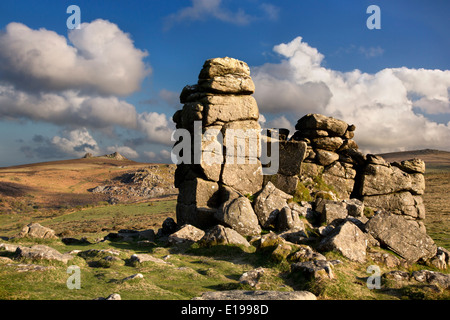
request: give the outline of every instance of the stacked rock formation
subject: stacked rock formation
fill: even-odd
[[[234,244],[246,246],[256,245],[257,250],[273,250],[270,258],[280,262],[289,256],[300,261],[291,267],[293,271],[307,269],[317,275],[324,269],[328,278],[332,278],[332,267],[334,263],[303,244],[315,243],[318,251],[337,251],[350,260],[364,263],[369,255],[373,259],[373,252],[367,249],[376,246],[382,246],[393,251],[408,263],[426,261],[445,270],[449,257],[426,233],[424,224],[425,210],[421,196],[425,188],[424,177],[425,163],[417,159],[388,163],[379,156],[360,152],[354,138],[356,127],[338,119],[318,114],[308,114],[298,120],[295,133],[290,138],[288,129],[268,129],[266,136],[260,134],[258,107],[253,97],[254,87],[247,64],[231,58],[217,58],[205,61],[197,84],[183,88],[180,99],[184,106],[173,117],[178,129],[184,129],[174,147],[175,152],[181,160],[175,173],[175,185],[179,190],[176,213],[177,221],[168,233],[162,230],[161,234],[169,234],[169,243],[199,242],[203,245]],[[245,236],[257,236],[248,242]],[[271,232],[260,235],[263,229]]]
[[[290,194],[294,195],[299,193],[303,200],[313,200],[317,198],[323,198],[331,200],[346,200],[351,198],[363,201],[364,205],[374,210],[381,209],[397,214],[404,215],[406,219],[417,221],[420,228],[424,231],[425,208],[421,197],[425,189],[425,163],[421,160],[415,159],[399,162],[387,163],[382,157],[370,154],[365,155],[358,150],[358,146],[353,139],[356,127],[338,119],[318,114],[308,114],[297,121],[295,132],[287,143],[292,141],[303,142],[306,147],[305,158],[294,166],[281,160],[287,155],[280,144],[280,168],[277,175],[265,176],[265,182],[270,181],[278,188]],[[279,129],[285,136],[290,135],[286,129]],[[295,172],[285,173],[295,167]],[[296,169],[300,165],[300,174]]]
[[[251,96],[255,88],[250,75],[250,69],[246,63],[232,58],[218,58],[205,61],[196,85],[186,86],[181,93],[180,100],[184,105],[182,109],[176,112],[173,117],[178,129],[185,129],[189,131],[193,145],[190,163],[179,163],[175,175],[175,185],[179,190],[177,209],[178,224],[190,224],[203,228],[217,224],[217,220],[229,225],[233,225],[233,218],[226,215],[226,211],[219,209],[224,202],[237,201],[232,204],[238,207],[248,206],[249,221],[257,221],[246,198],[236,200],[244,195],[253,194],[261,189],[263,180],[261,164],[259,158],[259,149],[260,127],[258,122],[259,112],[255,99]],[[195,153],[196,130],[201,132],[201,160]],[[254,228],[260,228],[251,222],[250,225],[239,225],[243,234],[252,234]],[[184,142],[180,140],[175,145]]]
[[[352,138],[354,137],[355,126],[338,119],[318,114],[309,114],[299,119],[295,127],[297,131],[293,135],[292,140],[297,140],[304,141],[307,145],[307,154],[302,165],[302,182],[308,184],[310,178],[317,181],[317,177],[322,177],[325,184],[332,186],[332,190],[340,199],[349,199],[354,188],[356,173],[355,167],[361,160],[362,156],[356,151],[358,147],[356,143]],[[348,157],[348,150],[354,150],[350,154]]]

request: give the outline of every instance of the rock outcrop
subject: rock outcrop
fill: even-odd
[[[230,201],[224,205],[229,199],[230,190],[236,198],[255,193],[261,189],[263,178],[258,147],[260,136],[259,113],[256,101],[251,95],[254,91],[254,85],[250,75],[250,69],[246,63],[232,58],[217,58],[206,61],[199,75],[198,84],[184,87],[179,100],[184,104],[183,109],[176,112],[173,117],[178,129],[185,129],[188,133],[189,142],[184,141],[185,137],[176,142],[174,150],[182,144],[187,147],[192,142],[194,147],[188,155],[183,153],[183,157],[188,157],[188,163],[179,164],[175,176],[175,184],[180,192],[177,205],[177,221],[179,225],[190,224],[202,228],[213,227],[219,221],[228,225],[234,225],[232,215],[227,208],[230,204],[240,209],[244,205],[244,201]],[[250,220],[254,220],[251,208],[244,209],[242,216],[250,222],[237,230],[246,235],[257,229]],[[202,135],[197,146],[197,132]],[[199,145],[202,150],[196,150]]]
[[[262,135],[258,122],[259,112],[252,94],[255,90],[247,63],[229,58],[218,58],[206,61],[200,73],[198,84],[184,87],[179,100],[185,105],[173,117],[178,129],[174,152],[179,160],[175,174],[175,184],[179,191],[177,207],[177,222],[181,229],[169,236],[169,242],[199,241],[207,245],[230,244],[249,246],[245,237],[253,237],[249,244],[256,244],[257,250],[270,250],[270,258],[277,263],[284,260],[295,261],[291,270],[304,272],[318,277],[333,278],[332,265],[322,254],[302,245],[316,242],[316,251],[336,251],[349,260],[361,263],[373,258],[389,266],[424,261],[444,270],[448,264],[448,254],[438,250],[434,242],[426,233],[424,224],[425,212],[422,196],[425,190],[425,163],[418,159],[389,163],[380,156],[360,152],[354,139],[356,126],[339,119],[319,114],[308,114],[298,120],[293,135],[285,128],[269,129]],[[389,248],[403,259],[378,254],[366,249],[376,246]],[[275,152],[278,172],[264,171],[275,163],[264,160]],[[271,231],[261,236],[263,230]]]

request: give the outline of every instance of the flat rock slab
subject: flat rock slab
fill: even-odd
[[[17,258],[26,258],[36,260],[56,260],[61,262],[66,263],[74,257],[69,254],[62,254],[58,251],[50,247],[43,245],[35,245],[30,248],[28,247],[18,247],[16,251]]]
[[[313,293],[306,291],[281,292],[277,291],[254,291],[232,290],[227,291],[207,292],[203,293],[201,297],[194,298],[193,300],[316,300],[317,298]]]
[[[411,263],[413,263],[421,259],[426,260],[431,258],[436,255],[437,247],[433,240],[425,233],[420,230],[415,224],[407,221],[404,217],[386,212],[383,212],[376,215],[369,220],[366,225],[366,229],[373,237]]]

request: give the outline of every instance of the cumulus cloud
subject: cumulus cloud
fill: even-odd
[[[385,50],[378,46],[376,47],[371,47],[367,48],[362,46],[360,46],[358,50],[360,54],[362,54],[367,58],[372,58],[377,57],[383,55],[384,51]]]
[[[28,91],[46,91],[79,90],[90,93],[96,93],[104,95],[128,95],[139,89],[141,81],[149,74],[150,69],[143,61],[147,53],[135,48],[130,36],[120,30],[116,24],[103,20],[96,20],[90,23],[83,23],[80,29],[71,30],[68,35],[70,42],[64,37],[52,31],[44,29],[34,30],[21,23],[11,23],[6,26],[6,30],[0,34],[0,74],[2,79],[12,84],[16,87]]]
[[[300,117],[312,112],[340,118],[357,126],[356,140],[364,152],[384,152],[425,148],[434,148],[450,150],[450,124],[439,124],[416,112],[416,107],[430,114],[442,113],[449,114],[450,71],[400,68],[386,68],[374,74],[365,73],[357,69],[349,72],[341,72],[323,67],[322,63],[324,56],[316,49],[303,42],[300,36],[290,42],[275,46],[274,50],[282,58],[279,63],[266,64],[252,68],[252,76],[256,86],[255,96],[261,112],[274,114],[287,113]]]
[[[83,23],[80,29],[71,30],[67,38],[52,31],[44,29],[34,30],[20,23],[9,23],[0,35],[0,119],[24,119],[50,123],[66,128],[67,136],[57,137],[40,145],[41,150],[52,150],[55,154],[80,155],[71,151],[78,147],[75,143],[76,138],[87,137],[88,130],[112,131],[116,127],[134,130],[143,135],[148,142],[165,143],[170,140],[169,128],[171,124],[164,114],[152,113],[138,113],[133,105],[119,97],[138,91],[142,81],[150,72],[150,67],[143,62],[148,53],[134,47],[131,37],[119,29],[117,25],[104,20],[96,20],[90,23]],[[23,151],[29,155],[38,154],[36,148],[22,147]],[[161,93],[161,98],[168,100],[174,96],[167,90]],[[130,150],[124,150],[131,155],[136,155]]]
[[[165,149],[162,150],[161,149],[158,153],[151,151],[144,151],[144,153],[148,160],[152,161],[153,162],[161,162],[166,163],[171,161],[171,152]]]
[[[256,20],[266,19],[273,20],[278,19],[279,12],[279,8],[271,4],[263,3],[259,5],[260,15],[255,15],[249,14],[240,8],[234,11],[230,10],[224,6],[222,0],[192,0],[192,5],[184,8],[166,17],[164,27],[167,31],[176,24],[185,21],[203,21],[212,18],[225,22],[237,25],[247,25]]]
[[[170,120],[169,120],[165,114],[161,114],[154,112],[145,112],[138,115],[137,124],[138,122],[138,130],[144,133],[149,141],[161,144],[168,145],[172,145],[171,137],[172,133],[175,128],[175,124]]]
[[[20,149],[28,158],[37,158],[50,159],[61,158],[69,156],[74,157],[80,157],[89,152],[95,155],[99,155],[101,151],[95,139],[94,139],[86,128],[82,128],[69,131],[67,130],[62,132],[61,136],[55,136],[52,138],[45,137],[41,135],[35,135],[30,144],[22,146]]]

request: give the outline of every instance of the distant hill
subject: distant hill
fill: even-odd
[[[396,152],[380,154],[379,155],[389,162],[406,160],[414,158],[418,158],[425,161],[427,169],[434,170],[450,170],[450,152],[430,149],[425,149],[421,150],[408,151],[400,152]]]
[[[110,196],[99,193],[94,194],[88,190],[100,185],[111,184],[110,181],[115,181],[125,174],[132,173],[150,166],[164,166],[147,163],[141,163],[129,160],[117,153],[115,154],[97,157],[84,157],[80,159],[63,160],[37,163],[0,168],[0,214],[11,212],[27,212],[35,210],[61,208],[80,206],[108,200]],[[15,207],[20,204],[20,208]]]

